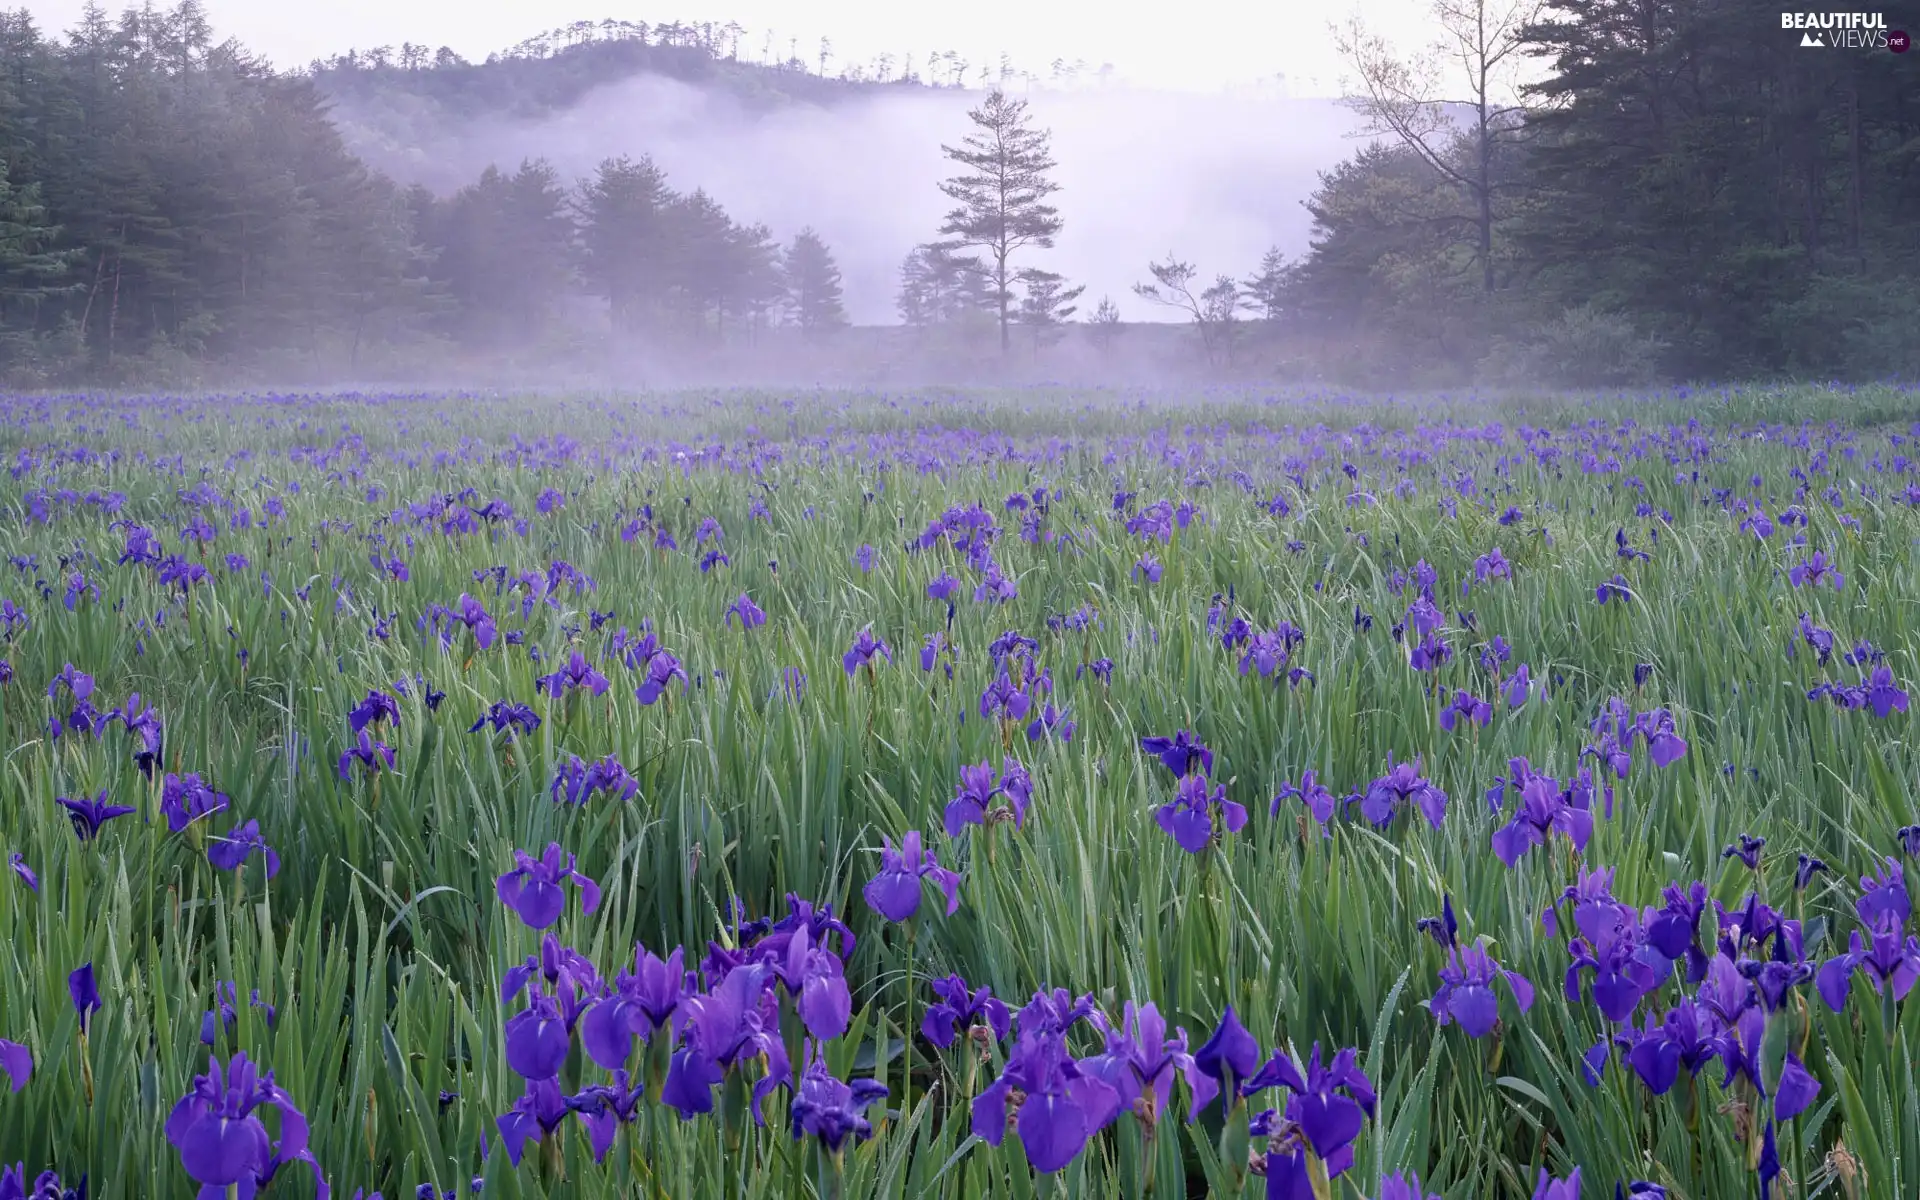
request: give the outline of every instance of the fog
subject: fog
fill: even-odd
[[[843,271],[848,313],[856,323],[892,322],[899,261],[915,245],[932,239],[949,204],[936,186],[948,169],[939,146],[958,142],[970,128],[965,113],[980,95],[950,90],[879,90],[824,106],[796,102],[770,110],[750,108],[731,93],[646,74],[599,88],[562,113],[531,122],[460,116],[406,93],[383,92],[374,111],[341,97],[334,115],[355,151],[401,180],[449,194],[493,163],[510,170],[524,158],[544,157],[572,181],[609,156],[650,154],[680,191],[703,187],[740,222],[765,222],[782,242],[810,224],[830,243]],[[1064,228],[1054,251],[1033,251],[1027,261],[1086,285],[1083,312],[1110,295],[1128,321],[1165,319],[1168,314],[1130,294],[1150,263],[1171,253],[1196,265],[1206,280],[1221,272],[1245,278],[1270,245],[1296,256],[1306,249],[1310,219],[1302,204],[1323,171],[1355,152],[1357,119],[1334,101],[1088,88],[1033,92],[1028,98],[1038,123],[1052,130]]]

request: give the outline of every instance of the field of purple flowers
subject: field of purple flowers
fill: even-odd
[[[1574,399],[1018,395],[338,396],[0,398],[0,729],[5,730],[0,892],[0,1197],[937,1197],[1263,1196],[1295,1200],[1898,1197],[1920,1190],[1920,1019],[1905,1003],[1920,971],[1908,879],[1920,842],[1908,690],[1920,644],[1920,396],[1802,389]]]

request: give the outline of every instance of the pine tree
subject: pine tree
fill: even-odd
[[[1117,339],[1121,325],[1121,316],[1111,297],[1103,296],[1088,320],[1089,335],[1097,348],[1104,352],[1110,350]]]
[[[1045,346],[1057,342],[1062,335],[1060,327],[1070,321],[1077,310],[1075,302],[1085,290],[1084,284],[1067,289],[1062,276],[1053,272],[1029,268],[1020,272],[1019,278],[1025,289],[1017,314],[1017,320],[1031,329],[1036,354]]]
[[[972,248],[985,251],[991,304],[996,309],[1003,355],[1009,350],[1016,273],[1010,260],[1026,247],[1050,248],[1064,221],[1046,198],[1060,189],[1048,175],[1056,165],[1050,153],[1050,132],[1032,127],[1025,103],[994,89],[982,105],[967,114],[975,128],[958,147],[942,145],[943,154],[965,170],[940,184],[942,192],[959,204],[948,213],[939,231],[953,250]]]
[[[41,203],[37,183],[17,188],[10,181],[6,161],[0,158],[0,328],[33,327],[43,302],[54,296],[71,293],[73,286],[66,279],[80,256],[78,251],[54,249],[59,230],[48,221],[46,207]]]
[[[646,156],[636,161],[623,156],[602,161],[593,177],[578,186],[573,208],[580,224],[582,274],[591,287],[607,300],[614,329],[629,333],[638,329],[659,303],[667,269],[666,211],[677,199],[666,183],[666,175]]]
[[[1252,309],[1268,324],[1278,324],[1285,308],[1287,290],[1292,274],[1284,254],[1276,247],[1272,247],[1262,256],[1257,273],[1243,283],[1245,296]]]
[[[782,264],[789,320],[808,337],[817,337],[847,324],[842,298],[843,294],[841,273],[829,248],[812,227],[800,231],[786,250]]]

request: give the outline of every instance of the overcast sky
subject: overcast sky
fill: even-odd
[[[1017,68],[1045,75],[1054,59],[1084,59],[1092,69],[1109,62],[1124,81],[1151,86],[1203,92],[1265,84],[1299,96],[1335,95],[1342,71],[1326,34],[1327,22],[1347,11],[1352,0],[1186,0],[1178,5],[1054,0],[975,0],[957,7],[850,0],[695,0],[640,3],[635,0],[202,0],[220,36],[233,36],[284,68],[346,50],[412,41],[478,58],[540,32],[581,19],[735,21],[749,29],[741,51],[757,57],[770,31],[783,56],[791,38],[804,59],[815,61],[822,35],[832,40],[836,61],[869,61],[882,51],[923,64],[931,51],[952,49],[978,66],[1010,53]],[[1420,4],[1406,0],[1363,0],[1369,22],[1421,42]],[[86,0],[13,0],[30,9],[49,30],[70,27]],[[125,6],[123,0],[102,0],[113,11]]]

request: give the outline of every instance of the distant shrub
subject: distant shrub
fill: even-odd
[[[1544,384],[1579,387],[1637,386],[1654,380],[1669,343],[1640,329],[1630,317],[1588,303],[1563,310],[1556,318],[1514,335],[1497,335],[1477,371],[1484,382],[1504,384]]]

